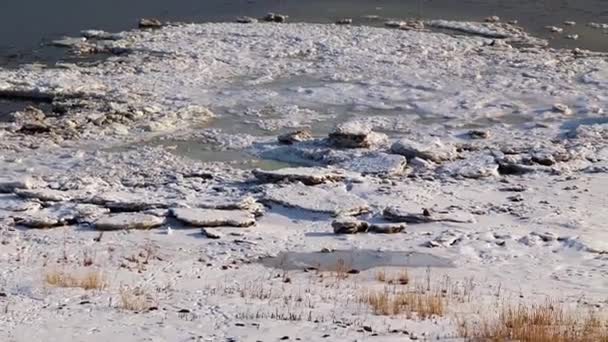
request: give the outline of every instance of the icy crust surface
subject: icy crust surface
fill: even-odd
[[[559,102],[568,105],[578,113],[585,113],[606,98],[604,77],[606,62],[602,57],[584,58],[567,52],[557,53],[537,46],[523,50],[508,48],[482,38],[362,27],[337,27],[329,25],[207,24],[171,26],[159,30],[126,32],[119,40],[102,42],[129,52],[92,66],[63,65],[49,68],[34,65],[15,70],[0,71],[0,95],[50,100],[63,115],[44,118],[51,131],[62,136],[79,134],[120,136],[128,140],[132,132],[173,130],[206,122],[216,113],[228,108],[247,116],[269,115],[268,120],[257,120],[261,128],[271,130],[291,125],[308,111],[319,112],[320,117],[332,118],[332,108],[347,106],[359,114],[374,110],[391,111],[426,118],[440,118],[444,121],[500,120],[513,114],[528,116],[533,120]],[[297,116],[286,109],[295,106]]]
[[[27,107],[0,125],[0,304],[4,307],[0,340],[42,340],[55,333],[58,340],[78,338],[94,341],[155,337],[165,340],[261,340],[289,339],[350,341],[368,338],[370,328],[384,341],[403,340],[402,329],[419,339],[452,337],[457,328],[451,316],[429,320],[377,316],[360,303],[357,290],[385,286],[374,281],[377,270],[353,270],[346,281],[319,282],[314,272],[270,270],[255,261],[284,251],[313,252],[356,249],[405,252],[449,260],[452,267],[432,270],[432,283],[448,279],[469,284],[476,302],[494,309],[497,293],[542,303],[548,296],[588,308],[605,307],[608,204],[608,65],[605,57],[537,47],[515,48],[484,38],[376,28],[291,24],[206,24],[175,26],[110,35],[86,32],[108,40],[87,42],[118,54],[94,65],[32,66],[0,71],[0,96],[52,102],[53,113]],[[267,161],[287,162],[253,169],[220,162],[201,162],[180,155],[171,142],[192,142],[193,149],[235,150]],[[43,277],[54,269],[77,272],[100,271],[111,274],[109,287],[101,291],[48,287]],[[120,305],[125,288],[146,293],[147,309],[137,315]],[[425,267],[408,269],[413,280],[427,279]],[[453,310],[473,315],[478,309],[464,306]],[[472,30],[480,24],[457,26]],[[288,300],[306,293],[302,301]]]

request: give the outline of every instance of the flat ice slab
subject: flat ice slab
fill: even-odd
[[[300,167],[298,168],[287,168],[276,170],[253,170],[253,174],[262,182],[274,183],[287,181],[288,182],[300,182],[309,185],[321,184],[321,183],[341,181],[345,179],[347,175],[339,170],[335,170],[317,167]]]
[[[223,226],[244,227],[249,227],[255,225],[256,221],[254,215],[246,211],[234,210],[201,209],[199,208],[174,208],[171,211],[175,218],[189,225],[197,227],[219,227]]]
[[[97,230],[101,230],[144,229],[149,229],[159,227],[165,222],[165,218],[154,215],[138,213],[120,213],[103,217],[95,221],[94,225]]]
[[[368,212],[370,208],[366,202],[358,196],[348,193],[343,186],[307,186],[300,183],[296,183],[282,186],[273,186],[266,189],[264,197],[265,200],[277,203],[288,207],[292,207],[310,211],[330,214],[335,216],[340,215],[357,215],[363,213]]]

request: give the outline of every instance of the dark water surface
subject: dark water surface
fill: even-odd
[[[415,17],[439,19],[478,20],[491,15],[497,15],[505,20],[516,19],[531,32],[552,39],[552,45],[560,47],[580,47],[608,51],[608,35],[605,31],[589,28],[585,25],[590,22],[608,22],[608,0],[306,0],[114,0],[1,0],[0,5],[0,65],[14,64],[26,61],[59,56],[62,52],[56,49],[40,49],[45,42],[66,35],[77,35],[79,31],[93,28],[116,32],[133,28],[140,17],[155,17],[163,20],[201,22],[214,21],[232,21],[235,17],[244,15],[259,17],[270,11],[288,14],[291,21],[316,22],[332,22],[337,18],[352,17],[356,24],[375,24],[361,17],[368,15],[377,15],[383,18],[411,18]],[[546,24],[565,27],[565,33],[561,35],[550,34],[545,28]],[[568,33],[577,33],[581,38],[577,41],[562,39]],[[561,25],[564,20],[577,21],[578,25],[572,28]]]

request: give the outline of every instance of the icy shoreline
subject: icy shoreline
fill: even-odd
[[[200,336],[200,340],[245,339],[265,335],[272,339],[295,333],[304,340],[317,340],[328,333],[334,341],[366,337],[368,325],[389,341],[396,325],[419,337],[454,336],[456,329],[449,314],[434,321],[377,316],[353,302],[360,286],[374,286],[374,271],[357,272],[345,282],[330,288],[300,271],[290,273],[288,284],[274,271],[251,262],[284,251],[308,252],[359,249],[429,253],[452,261],[455,267],[432,271],[434,282],[448,277],[459,283],[473,278],[479,302],[493,302],[497,288],[513,298],[523,294],[533,302],[550,297],[591,309],[606,306],[606,274],[608,181],[608,59],[600,54],[552,49],[536,45],[513,47],[507,40],[380,28],[295,24],[189,24],[148,31],[132,31],[86,41],[89,48],[118,53],[109,59],[90,65],[29,66],[14,70],[0,70],[0,96],[50,102],[53,113],[30,107],[0,125],[0,262],[3,278],[0,303],[8,303],[2,339],[21,341],[57,333],[62,316],[72,318],[63,328],[79,337],[100,341],[115,333],[127,339],[135,334],[179,340]],[[52,269],[81,270],[83,253],[94,254],[94,268],[113,275],[108,289],[94,293],[45,287],[41,274]],[[256,170],[234,167],[232,163],[189,159],[170,144],[150,144],[154,141],[183,141],[215,151],[233,151],[283,163],[291,168]],[[153,292],[155,311],[137,315],[116,308],[121,283]],[[278,297],[260,298],[243,295],[255,282],[264,282]],[[131,264],[132,253],[155,245],[157,259]],[[287,295],[308,290],[307,304],[282,303]],[[316,319],[284,320],[271,313],[305,316],[314,311]],[[413,277],[425,278],[423,267],[411,271]],[[478,24],[465,22],[457,27],[474,30]],[[146,330],[120,322],[127,318]],[[78,305],[85,297],[92,305]],[[338,300],[343,292],[350,300]]]

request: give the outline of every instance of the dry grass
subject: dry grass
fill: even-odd
[[[123,309],[136,312],[140,312],[149,310],[152,305],[150,303],[152,298],[145,291],[139,287],[131,288],[124,286],[120,288],[120,307]]]
[[[93,265],[94,263],[94,258],[91,254],[90,250],[85,249],[83,252],[83,259],[82,264],[84,267],[88,267]]]
[[[402,285],[408,285],[410,282],[410,278],[407,269],[405,269],[401,271],[394,280],[397,284]]]
[[[459,325],[459,335],[469,341],[498,341],[513,340],[527,342],[608,342],[608,320],[603,320],[593,312],[583,313],[566,311],[561,305],[549,302],[539,305],[520,304],[516,307],[505,305],[501,308],[498,317],[483,317],[477,322],[468,322],[460,319]]]
[[[374,314],[390,316],[404,314],[409,318],[414,316],[420,319],[427,319],[433,317],[439,317],[444,315],[446,310],[447,302],[440,293],[398,290],[391,290],[388,286],[381,290],[371,290],[360,296],[360,301],[369,305]]]
[[[147,270],[147,266],[154,260],[162,261],[163,260],[159,255],[159,247],[151,241],[147,241],[137,252],[128,256],[124,257],[125,262],[122,263],[120,267],[124,268],[141,273],[145,272]]]
[[[69,288],[81,288],[87,290],[92,290],[94,289],[101,290],[107,287],[107,282],[103,273],[99,271],[89,271],[81,275],[77,275],[62,271],[50,271],[45,274],[45,282],[51,286]]]
[[[293,311],[289,308],[283,308],[279,309],[275,309],[274,311],[267,312],[262,310],[261,309],[255,312],[248,311],[236,314],[236,319],[243,320],[254,320],[269,319],[283,321],[289,321],[293,322],[300,321],[317,322],[315,323],[324,322],[327,320],[325,316],[321,315],[315,315],[312,310],[304,311],[306,312]]]
[[[331,273],[333,274],[336,280],[343,280],[347,278],[348,278],[349,274],[348,273],[351,269],[351,264],[346,262],[343,258],[339,258],[334,266],[330,268]]]
[[[382,282],[386,282],[387,278],[386,272],[385,270],[381,270],[377,272],[375,277],[377,281]]]
[[[410,277],[407,269],[402,269],[399,273],[395,274],[389,274],[384,270],[379,271],[375,274],[375,278],[377,281],[390,284],[407,285],[410,283]]]

